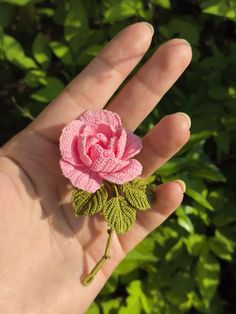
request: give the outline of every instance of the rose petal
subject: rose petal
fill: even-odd
[[[97,133],[99,134],[96,134],[96,138],[100,145],[106,147],[107,147],[108,143],[108,139],[107,136],[101,133]]]
[[[90,154],[89,154],[92,160],[93,161],[94,161],[98,158],[103,155],[104,148],[100,145],[98,144],[93,145],[90,149]]]
[[[98,153],[96,158],[92,160],[95,160],[90,168],[92,171],[99,172],[105,172],[110,173],[115,167],[117,162],[116,162],[114,153],[111,151],[103,149],[100,153],[98,148]],[[96,145],[92,148],[96,148],[94,147],[99,145]]]
[[[84,136],[92,136],[96,134],[96,127],[95,125],[85,124],[85,123],[80,121],[82,124],[82,126],[80,130],[80,134]]]
[[[71,164],[77,165],[81,164],[80,158],[79,157],[79,153],[76,146],[76,140],[83,125],[82,122],[78,121],[79,120],[74,120],[63,129],[59,140],[59,144],[61,155],[62,158],[67,161],[73,163]]]
[[[93,193],[97,190],[98,190],[102,183],[102,178],[96,173],[92,172],[88,169],[84,167],[76,167],[61,159],[60,162],[61,169],[64,176],[69,179],[73,186],[86,191],[89,192]]]
[[[118,137],[114,136],[110,138],[109,145],[108,143],[107,149],[113,151],[114,153],[116,152],[117,142],[117,138]]]
[[[79,120],[83,122],[97,125],[103,123],[105,123],[114,126],[115,128],[120,127],[122,127],[121,119],[120,119],[119,115],[110,111],[106,110],[102,110],[100,111],[87,111],[79,117]]]
[[[117,142],[116,151],[116,157],[119,159],[121,159],[125,151],[125,150],[127,143],[127,133],[125,129],[121,129],[120,135]]]
[[[85,136],[79,136],[77,142],[77,150],[78,148],[80,158],[83,163],[88,166],[91,166],[92,162],[92,161],[88,154],[87,153],[89,148],[88,147],[88,143],[87,139],[89,139]]]
[[[142,168],[143,168],[140,162],[134,159],[130,159],[132,160],[129,160],[129,164],[123,168],[118,171],[119,172],[115,172],[108,174],[102,174],[103,178],[107,180],[108,181],[118,184],[122,184],[132,180],[133,179],[138,176],[142,173]]]
[[[125,150],[122,159],[127,160],[138,154],[142,148],[142,142],[141,138],[131,132],[126,130],[127,134],[127,140]]]
[[[110,172],[99,172],[99,175],[103,178],[107,177],[110,174],[114,172],[120,172],[118,171],[124,168],[128,165],[130,161],[128,159],[127,161],[121,160],[117,160],[116,158],[115,163],[115,165],[111,170]]]
[[[94,131],[94,136],[96,136],[96,134],[102,134],[106,136],[108,138],[110,138],[115,135],[116,131],[116,128],[112,125],[107,124],[103,122],[102,122],[100,123],[98,124],[100,125],[96,125],[95,132]]]
[[[87,144],[86,142],[87,147],[87,150],[89,150],[91,146],[95,145],[99,140],[98,138],[92,137],[88,136],[90,137],[85,138],[87,139]]]
[[[109,135],[116,131],[111,129],[111,126],[104,124],[98,125],[100,126],[92,125],[85,125],[85,124],[81,127],[80,131],[81,134],[78,136],[77,147],[79,154],[81,160],[85,165],[90,166],[92,165],[92,160],[90,157],[89,151],[90,147],[94,145],[98,142],[104,147],[108,144],[108,140],[105,134]]]

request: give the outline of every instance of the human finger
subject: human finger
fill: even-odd
[[[190,45],[184,39],[173,39],[160,46],[154,54],[138,71],[122,89],[118,94],[111,102],[108,106],[108,109],[118,113],[121,117],[126,128],[133,131],[145,118],[149,114],[164,95],[170,88],[184,71],[191,61],[192,54]]]
[[[140,161],[143,167],[142,177],[147,178],[161,166],[165,163],[183,147],[189,139],[190,135],[190,131],[191,121],[188,115],[182,112],[179,112],[174,114],[168,115],[161,119],[159,123],[154,127],[144,136],[142,140],[143,144],[143,148],[139,154],[136,158]]]
[[[85,110],[92,109],[102,109],[119,86],[141,59],[151,43],[152,34],[153,34],[151,25],[147,23],[141,22],[129,26],[120,32],[114,39],[110,41],[92,61],[64,90],[38,117],[30,126],[31,130],[37,132],[51,140],[57,141],[63,126],[72,120],[78,118]]]

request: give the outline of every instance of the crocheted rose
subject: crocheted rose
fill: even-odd
[[[69,179],[73,186],[88,192],[95,192],[101,185],[104,179],[117,184],[122,184],[130,181],[141,174],[142,170],[142,166],[139,161],[132,159],[142,148],[141,138],[123,128],[120,117],[115,113],[105,110],[99,111],[88,111],[81,115],[79,119],[73,121],[63,129],[60,139],[60,146],[61,156],[60,165],[64,176]]]

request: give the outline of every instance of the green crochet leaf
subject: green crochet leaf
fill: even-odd
[[[142,188],[145,189],[148,184],[147,181],[139,178],[137,178],[125,184],[126,185],[130,185],[135,186],[142,189]]]
[[[108,195],[104,187],[99,187],[101,188],[94,193],[90,193],[82,190],[76,189],[73,191],[72,196],[72,203],[74,211],[77,216],[93,215],[101,211],[107,201]]]
[[[153,192],[151,188],[147,183],[145,180],[140,179],[136,179],[124,185],[123,185],[122,189],[125,196],[125,197],[131,205],[137,209],[144,211],[150,208],[152,204],[154,197]]]
[[[117,197],[112,197],[106,204],[103,210],[104,217],[107,222],[109,227],[113,230],[114,230],[118,233],[124,233],[128,231],[133,225],[135,221],[136,216],[136,212],[134,208],[126,201],[124,197],[120,196],[115,196]]]
[[[79,212],[83,206],[87,203],[92,195],[92,193],[78,189],[74,189],[72,193],[72,204],[74,211],[76,215],[78,214],[79,216]]]

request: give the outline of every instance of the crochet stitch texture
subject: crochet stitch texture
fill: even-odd
[[[139,161],[131,158],[139,153],[142,147],[141,139],[137,136],[123,127],[119,115],[107,110],[100,111],[87,111],[76,120],[73,121],[63,129],[60,139],[60,146],[61,156],[60,165],[64,176],[69,179],[73,186],[85,191],[93,193],[99,189],[102,184],[103,180],[118,184],[123,184],[135,178],[141,174],[142,170],[142,166]]]

